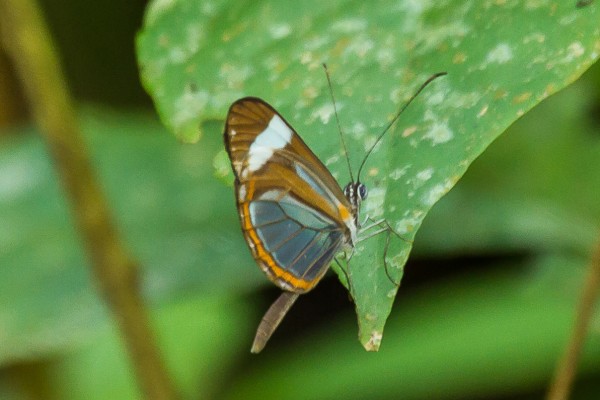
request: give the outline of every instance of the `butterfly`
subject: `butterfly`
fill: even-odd
[[[224,134],[225,144],[235,177],[234,183],[237,207],[243,234],[254,259],[270,280],[284,291],[272,305],[259,325],[251,351],[256,354],[263,349],[270,337],[298,296],[313,289],[327,271],[335,256],[341,252],[351,253],[359,240],[358,233],[362,229],[359,219],[361,202],[367,198],[367,188],[359,179],[361,169],[375,145],[368,151],[356,177],[342,189],[326,167],[310,149],[288,122],[269,104],[257,97],[245,97],[234,102],[228,111]],[[427,84],[445,72],[430,77],[405,105],[378,138],[375,144],[382,138],[406,107]],[[380,221],[370,226],[382,226]],[[332,96],[331,83],[327,74],[328,81]],[[379,230],[388,230],[389,226]]]

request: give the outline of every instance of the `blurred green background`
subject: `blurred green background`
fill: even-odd
[[[169,370],[185,398],[370,398],[525,399],[542,397],[569,333],[590,253],[600,231],[600,67],[596,65],[574,84],[536,107],[513,125],[470,168],[454,189],[435,206],[419,231],[379,353],[366,353],[356,339],[356,320],[347,293],[331,273],[310,295],[301,297],[261,356],[250,356],[249,349],[256,325],[267,306],[278,295],[253,262],[239,232],[232,191],[214,177],[213,156],[222,146],[222,121],[205,123],[206,135],[198,145],[182,145],[161,126],[139,82],[132,40],[141,23],[145,2],[77,2],[46,0],[41,3],[63,59],[64,68],[79,105],[81,122],[100,180],[109,197],[116,220],[128,246],[144,268],[144,290]],[[134,399],[140,396],[115,325],[96,292],[62,192],[41,138],[31,125],[17,82],[4,55],[0,53],[1,144],[0,149],[0,399]],[[600,392],[600,313],[596,311],[572,398],[591,399]]]

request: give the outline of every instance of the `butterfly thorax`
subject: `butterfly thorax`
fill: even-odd
[[[357,241],[357,231],[360,226],[359,219],[359,215],[361,202],[367,198],[368,192],[367,187],[362,183],[358,181],[354,182],[352,181],[345,186],[343,190],[344,194],[351,206],[351,211],[353,216],[354,222],[354,229],[351,229],[352,242],[353,246]]]

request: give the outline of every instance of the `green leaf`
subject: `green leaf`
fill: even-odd
[[[95,171],[108,197],[115,222],[126,246],[139,263],[145,295],[154,305],[199,291],[205,294],[234,292],[238,294],[255,288],[262,282],[262,274],[255,268],[241,237],[230,233],[239,229],[236,215],[230,212],[235,203],[233,192],[213,177],[211,157],[223,143],[216,135],[199,146],[182,146],[165,133],[164,127],[148,115],[122,114],[88,109],[80,118],[84,137],[92,155]],[[82,245],[71,218],[69,207],[42,138],[31,129],[20,129],[12,135],[3,133],[0,153],[0,266],[0,365],[10,361],[34,358],[76,348],[95,337],[98,325],[106,321],[107,311],[97,292]]]
[[[250,332],[254,328],[253,313],[248,302],[221,295],[204,295],[200,297],[192,296],[164,306],[153,314],[154,322],[161,351],[182,398],[215,398],[214,391],[223,377],[222,373],[232,367],[240,353],[248,354],[249,349],[247,337],[239,332]],[[96,340],[75,352],[67,354],[59,361],[54,363],[52,384],[55,394],[53,398],[78,400],[115,399],[141,399],[138,387],[119,333],[115,325],[95,327],[98,331]]]
[[[379,354],[368,354],[358,351],[348,331],[352,326],[348,318],[340,318],[321,331],[308,333],[293,343],[270,352],[266,349],[264,357],[239,374],[237,378],[224,384],[224,399],[259,399],[270,398],[301,399],[362,398],[403,399],[528,398],[536,398],[531,393],[547,386],[570,331],[577,297],[584,277],[586,260],[576,256],[545,256],[522,263],[484,264],[491,269],[460,276],[455,275],[405,293],[401,302],[390,319],[386,340]],[[600,365],[600,336],[597,332],[591,334],[585,346],[578,376],[589,376],[598,388],[598,373]]]
[[[293,3],[258,1],[223,1],[207,3],[180,0],[151,2],[137,42],[138,58],[144,85],[154,100],[163,122],[183,141],[195,141],[201,136],[200,123],[208,118],[223,119],[230,103],[243,95],[260,96],[278,108],[343,184],[349,178],[333,120],[333,109],[320,63],[327,62],[333,79],[343,128],[349,143],[349,156],[355,169],[381,129],[419,85],[433,72],[448,71],[448,76],[434,81],[406,112],[370,158],[361,179],[370,189],[370,198],[364,203],[362,212],[374,219],[384,217],[402,238],[392,237],[388,248],[384,234],[359,243],[347,273],[359,320],[359,339],[368,350],[377,350],[397,288],[386,275],[385,266],[395,282],[400,280],[413,237],[430,208],[455,185],[470,164],[503,130],[535,105],[579,77],[598,57],[600,46],[600,11],[597,3],[578,9],[573,2],[513,1],[497,2],[445,1],[424,3],[385,1],[376,4],[350,1],[308,1]]]
[[[597,198],[600,185],[600,153],[599,126],[593,109],[599,90],[594,90],[592,77],[600,77],[600,64],[596,63],[586,76],[559,94],[548,99],[518,121],[489,148],[483,156],[476,160],[457,186],[429,213],[420,230],[414,251],[421,255],[447,257],[449,253],[472,254],[497,254],[520,252],[563,252],[590,255],[600,232],[600,203]],[[460,230],[455,230],[457,216],[460,216]]]

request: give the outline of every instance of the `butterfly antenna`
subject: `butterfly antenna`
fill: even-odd
[[[424,82],[404,105],[400,109],[393,119],[390,121],[381,134],[380,134],[375,142],[370,148],[364,158],[358,170],[357,177],[357,181],[361,180],[360,179],[360,173],[368,158],[373,151],[377,145],[385,135],[398,119],[405,110],[420,93],[434,80],[441,76],[447,75],[447,72],[439,72],[441,73],[436,73],[431,76]]]
[[[349,158],[349,156],[346,144],[339,120],[336,103],[333,90],[331,81],[327,66],[325,63],[322,63],[326,75],[329,89],[333,104],[336,121],[338,128],[342,145],[347,163],[350,176],[352,182],[355,182],[353,176]]]

